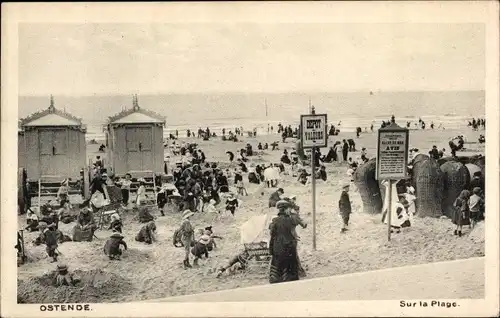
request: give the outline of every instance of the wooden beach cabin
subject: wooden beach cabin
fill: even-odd
[[[24,139],[18,139],[24,141],[24,168],[26,168],[28,176],[31,180],[37,180],[52,176],[58,176],[64,178],[71,178],[74,180],[80,179],[80,171],[86,164],[86,145],[85,140],[86,128],[82,123],[80,119],[54,107],[54,100],[51,95],[50,101],[50,105],[47,109],[33,114],[21,120],[21,127],[24,134]],[[18,146],[23,149],[22,145]]]
[[[106,168],[113,173],[120,176],[132,171],[139,172],[149,171],[155,174],[160,174],[163,172],[164,162],[163,131],[165,124],[165,118],[157,113],[139,107],[137,96],[133,96],[133,107],[109,118],[106,129],[107,151],[108,158]]]

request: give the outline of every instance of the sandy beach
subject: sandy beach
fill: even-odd
[[[269,195],[274,190],[248,183],[244,174],[245,183],[250,196],[240,198],[242,203],[234,218],[227,217],[216,223],[210,224],[211,217],[199,212],[191,219],[196,230],[212,224],[214,233],[223,237],[218,243],[218,247],[207,260],[201,260],[200,267],[187,270],[182,269],[183,250],[172,246],[172,235],[180,223],[180,215],[171,212],[162,218],[156,210],[152,213],[157,217],[157,243],[146,245],[133,241],[141,225],[132,219],[132,210],[124,216],[124,236],[129,248],[124,254],[121,261],[111,261],[103,254],[102,247],[112,231],[98,230],[93,242],[67,242],[58,246],[61,253],[60,261],[68,265],[70,270],[94,280],[94,288],[57,288],[45,285],[44,276],[55,269],[55,264],[49,262],[44,246],[35,246],[30,243],[38,233],[25,233],[29,262],[18,268],[18,299],[23,302],[114,302],[133,301],[268,284],[268,267],[257,265],[231,275],[225,274],[220,278],[215,278],[215,271],[243,248],[240,242],[240,226],[253,215],[268,213],[267,203]],[[393,236],[391,242],[387,242],[387,226],[381,223],[381,215],[371,216],[363,213],[360,197],[354,189],[351,193],[353,208],[350,229],[347,234],[340,234],[341,222],[337,209],[341,180],[346,180],[347,165],[343,163],[326,164],[328,181],[317,181],[317,251],[312,250],[312,226],[298,230],[301,240],[299,244],[299,254],[307,272],[306,279],[332,275],[441,261],[485,256],[484,223],[480,223],[472,231],[464,226],[464,237],[453,236],[453,225],[449,219],[417,218],[412,226]],[[256,151],[258,143],[280,141],[278,151],[267,150],[259,157],[250,157],[250,162],[278,162],[284,149],[291,150],[295,143],[291,140],[282,144],[278,134],[253,137],[243,136],[239,142],[223,141],[219,137],[206,141],[195,138],[188,139],[204,151],[208,162],[228,162],[226,151],[236,152],[249,142]],[[474,131],[464,126],[463,130],[410,130],[410,147],[418,147],[421,153],[426,153],[435,144],[439,149],[446,148],[449,155],[448,139],[463,134],[471,142],[475,141],[484,131]],[[302,186],[291,175],[283,176],[280,185],[287,195],[295,194],[305,220],[311,225],[311,185]],[[342,132],[337,136],[330,136],[329,145],[346,138],[354,138],[358,152],[348,154],[355,160],[362,146],[367,148],[368,157],[376,156],[377,132],[362,133],[358,139],[353,132]],[[87,157],[94,159],[96,155],[105,156],[97,151],[98,145],[89,144],[87,148]],[[74,223],[59,225],[64,234],[70,234]],[[19,216],[19,229],[26,223],[24,216]],[[477,144],[465,146],[477,148]],[[178,158],[171,157],[172,164]]]

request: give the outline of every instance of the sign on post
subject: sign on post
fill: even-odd
[[[409,139],[409,130],[401,127],[394,123],[386,127],[378,130],[377,158],[376,175],[376,180],[398,180],[408,178],[408,161]]]
[[[401,127],[394,123],[378,130],[377,154],[376,163],[376,180],[388,180],[388,204],[386,215],[388,227],[388,239],[390,242],[391,234],[392,197],[392,186],[393,180],[399,180],[408,178],[408,161],[409,139],[409,130]]]
[[[306,149],[316,147],[327,147],[328,143],[327,124],[327,114],[310,114],[308,115],[301,115],[300,127],[301,137],[301,145],[303,149]]]
[[[328,147],[327,122],[327,114],[315,114],[314,107],[311,107],[311,114],[307,115],[301,115],[300,123],[301,143],[302,149],[310,148],[312,150],[311,155],[311,167],[312,189],[312,206],[313,228],[313,250],[316,250],[316,205],[315,201],[316,197],[315,166],[315,153],[317,147]]]

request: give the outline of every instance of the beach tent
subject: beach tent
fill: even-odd
[[[269,232],[268,228],[274,216],[270,214],[254,215],[240,227],[241,244],[246,244],[263,241],[269,241]]]
[[[164,157],[163,134],[165,123],[165,118],[158,114],[148,110],[139,107],[137,96],[133,96],[133,108],[121,112],[116,115],[109,118],[106,130],[107,137],[109,145],[107,153],[108,157],[106,168],[110,171],[117,175],[123,175],[130,171],[149,171],[160,174],[164,171]]]
[[[80,119],[54,107],[54,98],[51,96],[50,101],[50,105],[47,109],[33,114],[21,120],[20,124],[22,133],[18,132],[18,136],[24,135],[24,138],[19,138],[18,145],[24,153],[21,163],[26,169],[29,178],[34,180],[39,179],[43,176],[58,176],[64,178],[71,178],[76,180],[80,178],[80,171],[86,164],[86,144],[85,140],[86,128]]]

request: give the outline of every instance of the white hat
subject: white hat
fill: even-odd
[[[203,235],[199,238],[198,242],[203,243],[201,244],[206,245],[210,243],[210,236],[205,234]]]
[[[184,211],[182,215],[182,218],[185,219],[186,219],[194,215],[194,213],[190,210],[188,209]]]

